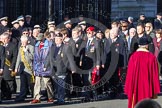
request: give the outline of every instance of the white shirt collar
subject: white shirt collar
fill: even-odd
[[[116,38],[112,39],[112,42],[115,42],[117,40],[117,36]]]
[[[9,46],[7,45],[9,44],[4,44],[5,47]]]
[[[61,45],[62,44],[58,44],[57,46],[56,44],[56,47],[60,47]]]
[[[92,41],[93,40],[93,36],[92,38],[88,38],[88,42],[89,40]]]
[[[76,41],[75,42],[79,40],[79,37],[72,40]]]

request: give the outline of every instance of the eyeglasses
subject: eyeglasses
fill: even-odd
[[[121,26],[124,27],[128,27],[126,26]]]
[[[29,34],[27,33],[22,33],[25,34]]]

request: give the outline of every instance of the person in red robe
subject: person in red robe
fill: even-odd
[[[155,56],[151,53],[148,50],[148,43],[149,43],[146,37],[141,37],[139,40],[139,47],[136,52],[134,52],[130,58],[128,65],[127,74],[126,78],[125,87],[124,91],[128,98],[128,108],[134,108],[134,107],[137,103],[138,102],[146,98],[155,98],[160,91],[159,70],[158,72],[158,63]]]

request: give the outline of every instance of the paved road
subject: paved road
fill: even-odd
[[[29,103],[30,97],[29,100],[26,101],[22,103],[16,103],[12,101],[14,100],[7,101],[3,101],[3,102],[0,106],[0,108],[54,108],[52,107],[57,108],[127,108],[127,99],[121,99],[107,100],[97,101],[85,103],[77,102],[77,101],[69,103],[68,103],[65,105],[58,105],[50,103],[45,102],[47,101],[42,101],[41,103],[37,104],[31,104]],[[160,103],[162,107],[162,96],[159,96],[158,99],[155,100]]]
[[[32,100],[31,98],[27,98],[25,102],[21,103],[15,103],[14,100],[3,101],[1,105],[0,103],[0,108],[54,108],[52,107],[57,108],[127,108],[127,99],[113,99],[115,100],[109,99],[110,100],[106,99],[101,101],[96,101],[84,103],[77,99],[73,99],[73,101],[71,102],[65,102],[68,104],[64,105],[58,105],[50,103],[45,102],[47,101],[42,101],[41,103],[37,104],[31,104],[28,102]],[[161,86],[161,94],[157,97],[159,98],[155,100],[160,103],[161,107],[162,105],[162,84]]]

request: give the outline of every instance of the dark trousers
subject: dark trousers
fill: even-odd
[[[11,99],[12,93],[16,93],[16,81],[14,80],[6,80],[2,79],[2,84],[1,82],[2,86],[1,84],[2,88],[1,87],[3,97],[7,99]]]
[[[72,82],[72,74],[70,70],[67,70],[67,74],[68,73],[65,80],[67,84],[70,84],[71,86]],[[66,91],[66,96],[67,98],[71,98],[71,90],[67,89],[66,89],[65,93]]]
[[[34,85],[31,81],[32,76],[28,73],[26,72],[22,72],[20,75],[20,85],[21,83],[20,88],[20,95],[19,93],[18,98],[23,99],[24,99],[29,92],[30,92],[33,97],[33,95]]]
[[[0,76],[0,103],[1,101],[1,94],[2,96],[1,92],[1,88],[2,76]]]
[[[82,77],[83,87],[86,86],[92,85],[91,84],[91,72],[90,70],[88,74],[82,74]],[[82,96],[88,99],[91,98],[92,98],[92,91],[86,90],[82,92]]]
[[[160,64],[160,76],[162,76],[162,66]]]
[[[111,97],[114,98],[122,92],[123,90],[120,80],[119,73],[119,68],[118,68],[110,79],[109,81],[108,88],[109,86],[109,90],[111,93]]]
[[[73,86],[79,87],[82,87],[81,76],[81,75],[77,73],[73,73],[72,76],[72,80],[73,84],[72,82]],[[77,97],[81,95],[81,93],[77,91],[72,91],[72,96],[76,96],[74,97],[78,96]]]
[[[73,73],[72,76],[73,85],[76,86],[81,87],[82,86],[81,81],[81,79],[80,74],[76,73]]]
[[[56,97],[58,101],[64,101],[65,95],[65,86],[64,88],[65,84],[65,79],[67,78],[62,79],[64,78],[57,78],[57,80],[55,80],[56,93]]]

